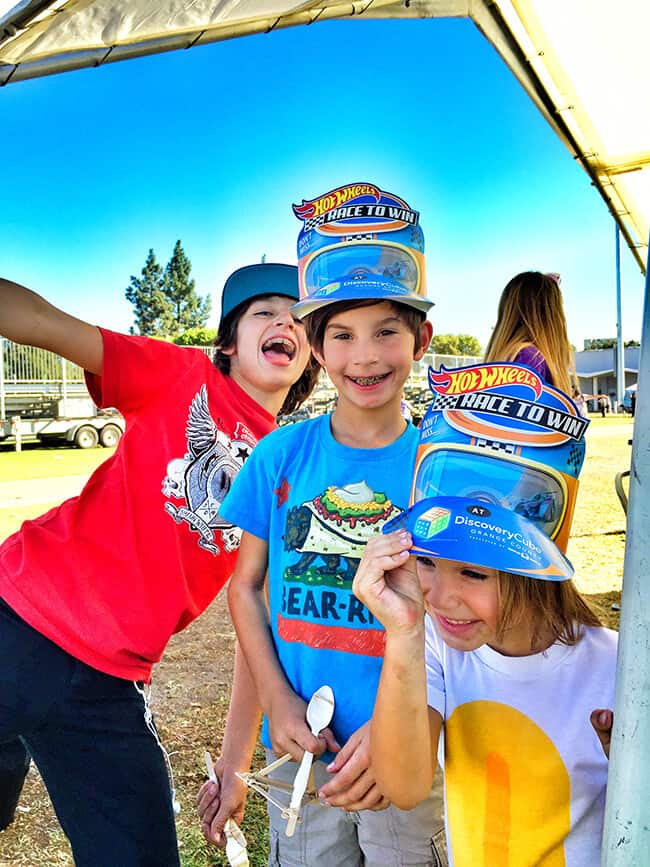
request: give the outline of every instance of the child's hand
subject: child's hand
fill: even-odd
[[[370,721],[354,732],[333,761],[328,767],[328,771],[335,774],[334,779],[325,784],[319,791],[319,798],[329,806],[340,807],[348,811],[371,810],[381,810],[390,805],[378,789],[370,761]]]
[[[605,755],[609,758],[610,745],[611,741],[611,734],[613,723],[613,714],[612,710],[606,709],[596,709],[591,713],[590,718],[591,723],[601,743]]]
[[[424,611],[423,595],[417,577],[414,557],[409,557],[409,549],[412,543],[411,535],[403,529],[390,534],[374,536],[367,544],[353,583],[353,592],[383,624],[387,631],[407,631],[421,624]]]
[[[234,769],[226,769],[220,758],[215,767],[218,783],[208,780],[202,785],[197,796],[197,808],[201,824],[201,830],[206,840],[220,848],[224,848],[226,844],[226,838],[223,829],[226,822],[229,818],[233,818],[239,825],[242,821],[246,799],[247,787],[235,774]]]
[[[273,751],[279,756],[289,752],[295,761],[301,761],[305,749],[319,757],[324,751],[337,752],[341,749],[330,728],[325,728],[317,738],[313,736],[309,727],[306,722],[306,713],[307,703],[291,690],[285,690],[273,700],[268,712],[269,726],[269,732]]]
[[[349,811],[356,811],[366,809],[378,810],[385,809],[389,804],[377,787],[370,760],[370,730],[371,722],[369,721],[352,734],[334,760],[328,767],[328,771],[337,775],[320,789],[319,794],[322,800],[330,806],[340,807]]]

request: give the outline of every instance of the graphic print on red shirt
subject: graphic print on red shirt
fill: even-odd
[[[239,547],[242,532],[219,516],[219,508],[230,488],[233,480],[256,443],[253,433],[242,422],[237,422],[232,439],[217,427],[210,414],[206,387],[202,386],[192,402],[187,427],[187,451],[182,458],[174,458],[167,464],[167,472],[162,485],[162,492],[169,500],[165,504],[165,511],[177,522],[184,521],[199,534],[199,546],[216,555],[221,551],[215,539],[215,530],[219,533],[223,548],[230,553]],[[169,499],[182,499],[186,505],[176,506]]]

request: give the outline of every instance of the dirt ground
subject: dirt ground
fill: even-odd
[[[182,812],[179,818],[179,836],[184,845],[194,849],[202,847],[193,800],[205,777],[203,766],[203,752],[209,748],[216,757],[221,738],[230,689],[234,642],[235,638],[223,594],[213,604],[204,615],[181,635],[173,638],[162,661],[156,670],[152,690],[152,704],[161,736],[171,755]],[[0,833],[0,867],[66,867],[73,864],[69,848],[50,805],[49,798],[33,765],[30,770],[16,820],[8,830]],[[192,852],[183,862],[189,864],[209,864],[207,854],[197,860]],[[184,840],[184,828],[189,828],[189,841]],[[213,863],[227,863],[218,859]]]
[[[218,755],[231,682],[234,634],[223,593],[201,618],[171,642],[162,662],[156,669],[152,693],[154,710],[162,737],[172,755],[177,791],[182,807],[178,823],[182,867],[204,867],[211,864],[226,864],[224,857],[205,845],[199,830],[194,807],[195,795],[204,779],[203,754],[206,748]],[[631,424],[601,424],[597,418],[589,430],[588,460],[581,479],[581,489],[568,553],[575,565],[580,587],[601,615],[606,625],[617,627],[620,596],[625,536],[625,517],[613,489],[613,473],[630,465],[627,439],[631,434]],[[59,826],[37,772],[32,769],[29,774],[19,813],[13,826],[0,834],[0,867],[72,867],[70,850]],[[254,794],[250,799],[244,829],[248,836],[253,867],[265,865],[266,839],[264,808],[259,797]]]

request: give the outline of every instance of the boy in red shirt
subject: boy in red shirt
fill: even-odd
[[[120,335],[73,318],[24,287],[0,279],[0,334],[56,352],[85,368],[88,389],[99,406],[116,406],[128,422],[116,453],[97,469],[80,494],[23,527],[0,546],[0,759],[23,739],[39,767],[78,867],[174,865],[178,860],[169,778],[143,690],[171,635],[183,629],[207,607],[233,572],[240,532],[219,517],[219,507],[234,477],[259,438],[273,429],[279,410],[291,411],[309,393],[317,375],[302,327],[289,311],[298,296],[297,269],[290,265],[262,264],[238,269],[224,286],[215,365],[203,352],[137,336]]]

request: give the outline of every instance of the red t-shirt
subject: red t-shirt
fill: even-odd
[[[72,655],[100,671],[126,679],[148,680],[171,635],[183,629],[207,607],[233,572],[240,532],[218,517],[218,508],[234,477],[257,440],[275,427],[275,419],[229,377],[220,373],[203,352],[155,340],[102,330],[104,345],[103,376],[87,375],[88,388],[98,405],[118,407],[126,419],[126,431],[114,455],[96,470],[80,494],[35,520],[27,522],[0,547],[0,596],[29,624]]]

